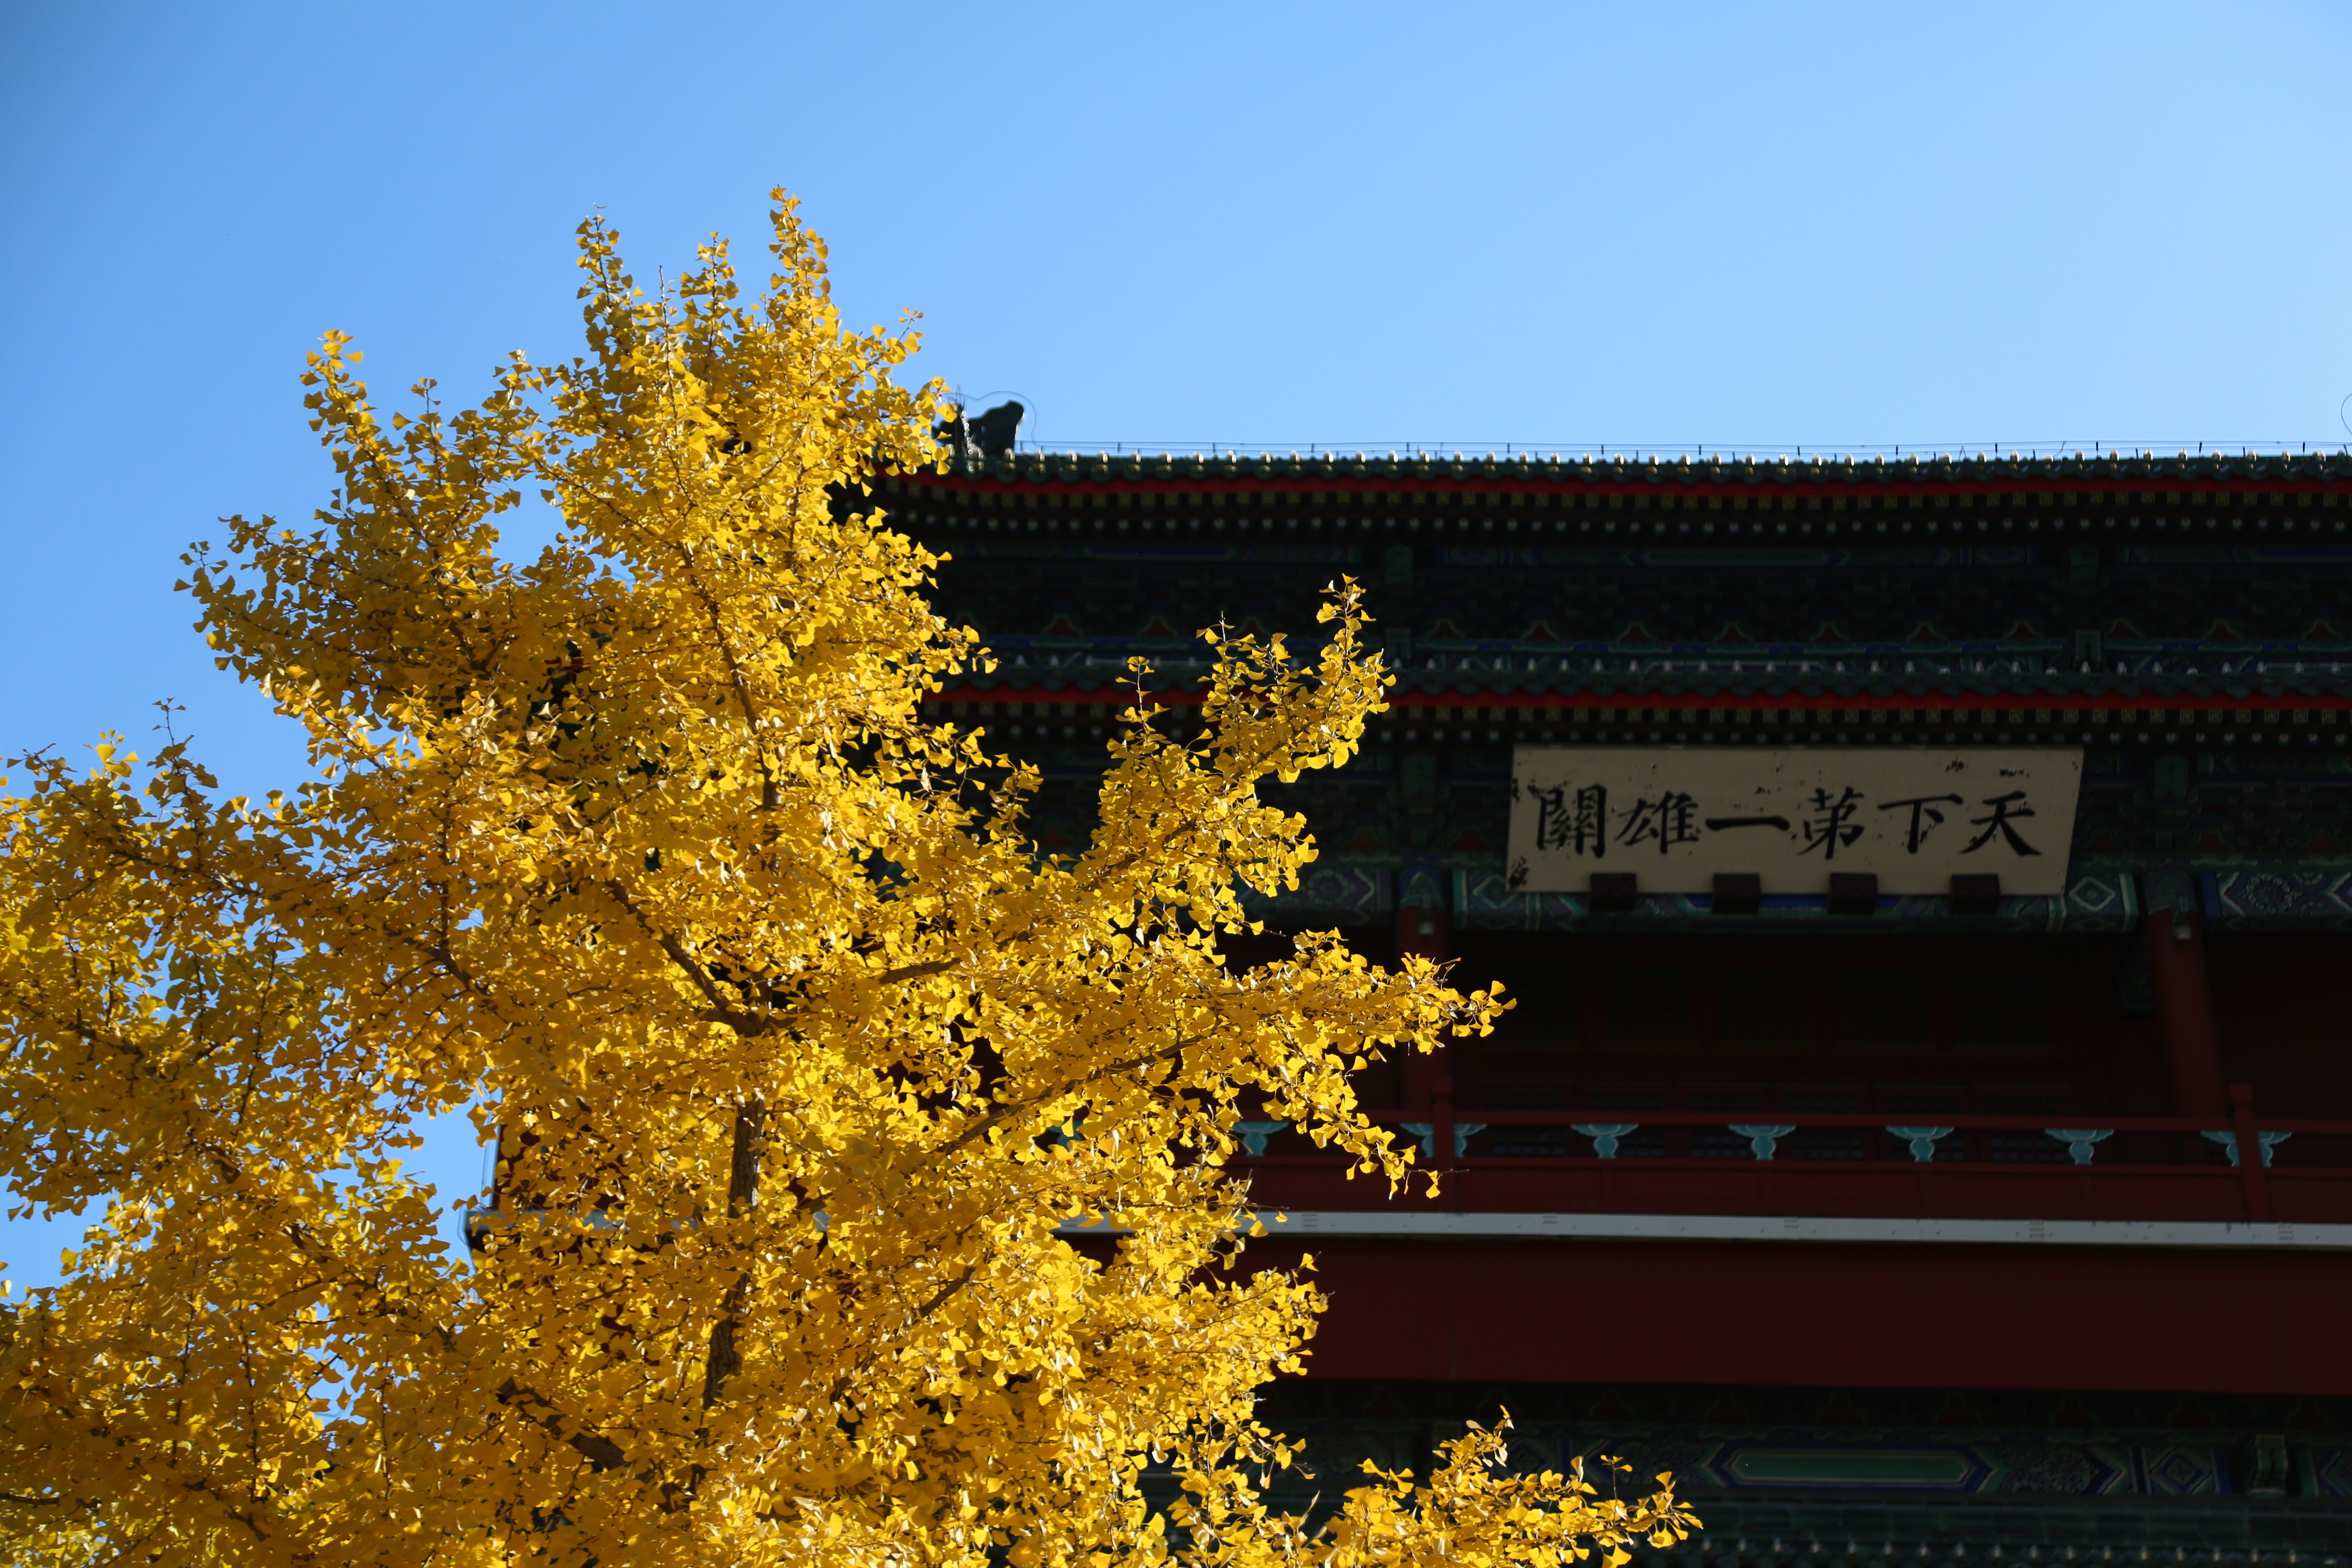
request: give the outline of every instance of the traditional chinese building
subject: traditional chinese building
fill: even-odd
[[[1267,1403],[1328,1476],[1366,1455],[1416,1465],[1448,1430],[1508,1407],[1530,1463],[1608,1453],[1676,1475],[1709,1526],[1686,1562],[1993,1557],[2352,1562],[2352,461],[2341,456],[1813,461],[1013,455],[878,483],[897,522],[946,552],[940,607],[983,630],[1003,665],[941,700],[1045,769],[1036,823],[1049,846],[1080,845],[1126,660],[1148,656],[1177,705],[1202,673],[1199,626],[1311,633],[1318,590],[1342,573],[1364,582],[1399,684],[1360,760],[1290,789],[1323,850],[1299,892],[1266,908],[1275,928],[1340,927],[1364,952],[1443,955],[1465,984],[1503,981],[1520,1004],[1492,1037],[1377,1071],[1365,1094],[1448,1173],[1440,1200],[1388,1199],[1276,1123],[1244,1127],[1277,1261],[1310,1245],[1333,1304],[1307,1376]]]

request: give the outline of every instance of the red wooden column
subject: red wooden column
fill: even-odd
[[[1448,1123],[1440,1131],[1438,1163],[1451,1163],[1452,1077],[1445,1049],[1432,1053],[1409,1052],[1402,1060],[1404,1105],[1407,1111]],[[1419,954],[1442,964],[1448,957],[1449,916],[1434,877],[1414,879],[1408,886],[1408,896],[1418,895],[1419,901],[1399,903],[1395,931],[1398,955]]]
[[[2205,935],[2200,918],[2191,908],[2158,909],[2151,910],[2143,922],[2160,1028],[2168,1057],[2175,1115],[2219,1119],[2227,1114],[2228,1101],[2208,980]]]
[[[2232,1125],[2242,1177],[2245,1189],[2249,1220],[2265,1223],[2273,1218],[2267,1186],[2264,1152],[2261,1144],[2253,1110],[2252,1086],[2242,1083],[2229,1085]]]

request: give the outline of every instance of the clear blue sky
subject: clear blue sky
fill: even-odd
[[[257,702],[213,672],[171,590],[177,549],[232,510],[303,517],[328,486],[295,384],[303,352],[330,326],[355,333],[384,396],[429,374],[453,396],[477,394],[504,351],[574,352],[571,230],[598,207],[617,224],[641,276],[682,264],[709,229],[757,245],[769,186],[789,185],[832,246],[839,297],[858,325],[925,311],[925,369],[975,395],[1018,391],[1048,445],[1638,446],[2346,443],[2352,344],[2352,8],[2340,4],[1324,6],[115,5],[0,6],[0,270],[15,313],[0,347],[1,751],[79,746],[110,726],[143,740],[158,696],[184,702],[201,750],[238,789],[288,783],[299,758]],[[53,1276],[58,1231],[20,1225],[0,1241],[20,1283]],[[441,1141],[430,1163],[450,1184],[471,1181],[473,1152]]]

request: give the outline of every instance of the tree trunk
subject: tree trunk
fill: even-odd
[[[766,1111],[763,1100],[754,1098],[739,1108],[733,1131],[728,1205],[729,1217],[740,1218],[757,1207],[760,1152]],[[738,1323],[747,1306],[751,1273],[747,1268],[730,1289],[719,1320],[711,1329],[702,1403],[706,1410],[717,1400],[727,1381],[740,1371],[741,1361],[737,1343]]]

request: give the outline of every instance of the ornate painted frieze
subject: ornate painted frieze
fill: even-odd
[[[1301,1446],[1318,1483],[1356,1474],[1364,1461],[1420,1471],[1466,1421],[1511,1413],[1514,1468],[1565,1470],[1580,1458],[1599,1487],[1643,1488],[1665,1470],[1709,1527],[1685,1550],[1685,1560],[1777,1563],[1930,1558],[1965,1548],[1968,1561],[2000,1559],[2143,1561],[2142,1552],[2196,1550],[2195,1561],[2337,1563],[2352,1562],[2352,1408],[2340,1400],[2097,1394],[1527,1384],[1282,1384],[1269,1394],[1264,1419]]]

